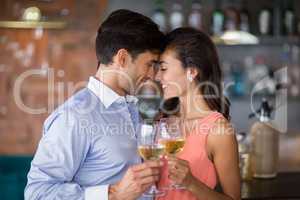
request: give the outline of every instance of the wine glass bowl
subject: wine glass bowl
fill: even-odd
[[[144,123],[143,125],[142,123],[140,130],[140,134],[138,138],[138,152],[144,161],[151,160],[158,160],[164,153],[165,152],[164,145],[157,143],[156,137],[156,133],[157,133],[154,129],[153,125]],[[157,197],[164,196],[166,192],[157,189],[156,185],[152,185],[150,189],[142,195],[148,197]]]
[[[182,130],[182,121],[177,117],[169,117],[167,118],[163,118],[159,120],[157,131],[157,137],[158,143],[164,146],[165,154],[168,155],[175,155],[183,150],[185,142],[185,136],[183,131]],[[171,184],[171,188],[174,189],[185,189],[185,188],[177,184]]]
[[[176,117],[170,117],[168,118],[164,118],[160,119],[158,127],[158,136],[157,136],[159,143],[165,146],[165,153],[174,155],[182,150],[185,143],[185,137],[182,130],[182,124],[180,118]]]

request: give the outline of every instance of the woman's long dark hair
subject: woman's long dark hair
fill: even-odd
[[[204,99],[211,110],[217,111],[223,114],[226,119],[230,120],[230,116],[229,111],[230,103],[227,98],[223,96],[222,77],[222,72],[220,67],[219,60],[216,48],[209,36],[202,32],[192,28],[178,28],[167,34],[167,37],[165,46],[167,50],[169,49],[174,50],[178,58],[181,62],[184,68],[196,68],[199,72],[196,78],[197,82],[201,85],[200,89]]]

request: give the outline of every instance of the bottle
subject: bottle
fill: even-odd
[[[240,19],[240,14],[237,8],[236,9],[237,5],[236,2],[234,0],[230,0],[229,2],[228,0],[227,6],[225,10],[225,24],[224,22],[225,27],[225,31],[235,31],[239,29]]]
[[[230,6],[232,7],[228,7],[225,11],[225,30],[228,31],[234,31],[238,30],[238,26],[240,23],[239,14],[238,10],[234,7]]]
[[[246,32],[250,32],[250,20],[249,13],[247,9],[247,5],[246,2],[242,2],[243,7],[242,8],[240,12],[240,30]]]
[[[280,55],[281,63],[282,68],[291,69],[292,67],[291,48],[291,44],[285,43],[282,46],[282,51]],[[278,76],[279,81],[277,81],[287,86],[288,87],[290,87],[291,83],[291,77],[287,75],[283,75],[283,73],[279,78]]]
[[[271,35],[272,33],[272,13],[270,8],[265,7],[259,12],[258,21],[259,19],[258,23],[259,27],[258,27],[260,35]]]
[[[156,3],[156,8],[153,13],[152,17],[151,17],[153,21],[157,24],[158,24],[159,27],[162,32],[166,32],[167,30],[167,20],[166,13],[163,6],[163,2],[160,0],[156,0],[155,5]]]
[[[253,87],[256,83],[255,80],[256,76],[255,78],[254,58],[251,56],[246,56],[244,59],[244,63],[243,63],[245,71],[245,79],[246,91],[246,95],[250,95]]]
[[[240,172],[242,180],[251,180],[252,178],[251,158],[251,151],[249,137],[247,134],[247,133],[242,132],[237,134],[238,147],[239,153],[239,161]]]
[[[179,3],[175,2],[172,6],[172,9],[170,15],[170,26],[171,30],[173,30],[177,28],[182,27],[184,22],[184,17],[182,7],[183,6]]]
[[[296,19],[295,12],[292,6],[292,2],[290,1],[288,1],[287,5],[285,7],[283,15],[283,34],[286,35],[294,35],[296,31]],[[284,2],[286,2],[285,0]]]
[[[220,0],[216,0],[215,8],[212,14],[212,34],[215,36],[219,36],[223,33],[224,21],[225,17],[223,12],[220,8]]]
[[[236,97],[242,97],[246,94],[246,90],[245,73],[244,68],[242,67],[240,62],[233,62],[231,68],[231,75],[234,82],[234,84],[232,88],[231,94]]]
[[[289,91],[291,96],[294,97],[299,97],[300,93],[300,72],[300,49],[297,45],[293,45],[291,49],[291,61],[290,74],[287,76],[291,77],[290,88],[289,86],[290,91]]]
[[[203,29],[202,28],[202,6],[200,2],[201,1],[193,1],[192,4],[191,8],[191,12],[188,17],[188,24],[189,26],[199,30]]]
[[[261,106],[256,112],[249,115],[250,118],[257,116],[259,117],[259,121],[253,124],[250,131],[251,137],[252,149],[253,147],[252,155],[253,177],[258,178],[272,178],[276,177],[277,173],[277,168],[279,149],[279,132],[272,127],[272,123],[270,121],[271,113],[273,109],[269,104],[265,97],[262,101]]]

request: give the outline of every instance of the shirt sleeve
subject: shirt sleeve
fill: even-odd
[[[70,114],[59,114],[49,123],[44,125],[44,133],[38,147],[37,151],[31,164],[31,168],[28,174],[28,182],[24,194],[25,200],[51,200],[55,199],[60,200],[66,199],[71,200],[108,200],[108,185],[102,185],[90,187],[85,187],[80,185],[74,181],[74,176],[87,156],[90,145],[90,134],[80,129],[80,119],[77,119]]]

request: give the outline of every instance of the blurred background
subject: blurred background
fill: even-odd
[[[271,118],[280,128],[278,172],[299,174],[300,170],[300,67],[300,1],[296,0],[181,0],[85,0],[1,0],[0,13],[0,199],[22,199],[24,186],[26,182],[26,174],[42,133],[42,126],[45,119],[55,108],[76,91],[84,86],[86,79],[95,72],[97,64],[94,49],[94,42],[98,26],[109,13],[120,8],[124,8],[136,11],[151,17],[155,22],[159,24],[162,31],[166,32],[181,26],[191,26],[201,30],[210,35],[216,44],[224,76],[224,85],[225,91],[231,102],[231,110],[232,122],[239,134],[240,148],[251,146],[251,141],[246,138],[250,135],[252,125],[259,120],[259,116],[249,119],[249,115],[258,109],[263,98],[267,99],[274,110]]]

